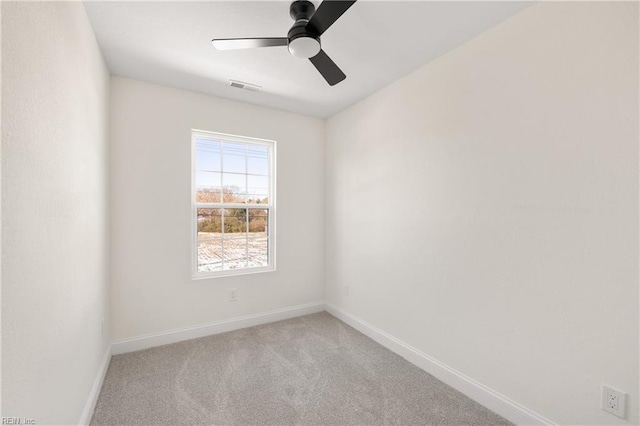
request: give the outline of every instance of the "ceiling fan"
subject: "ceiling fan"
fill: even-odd
[[[324,0],[316,10],[313,2],[306,0],[294,0],[290,7],[290,15],[295,22],[289,31],[287,37],[271,38],[252,38],[212,39],[212,45],[219,50],[224,50],[283,46],[287,46],[290,53],[294,56],[301,58],[308,58],[328,83],[332,86],[344,80],[346,76],[321,48],[320,36],[341,16],[354,4],[356,0],[350,1]]]

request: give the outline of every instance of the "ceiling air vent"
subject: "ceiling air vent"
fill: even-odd
[[[230,86],[233,87],[246,90],[253,91],[259,91],[263,88],[260,86],[244,82],[233,80],[229,80]]]

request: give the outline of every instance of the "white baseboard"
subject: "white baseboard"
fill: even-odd
[[[484,385],[461,373],[451,368],[374,326],[326,301],[326,310],[334,316],[425,371],[484,406],[508,420],[518,425],[555,425],[551,421],[510,400]]]
[[[90,423],[104,380],[112,354],[111,345],[108,345],[102,360],[95,380],[79,422],[79,426],[86,426]]]
[[[114,355],[136,351],[154,347],[207,336],[287,319],[299,316],[325,311],[325,304],[321,302],[312,303],[258,314],[243,316],[202,325],[189,327],[158,333],[140,336],[133,338],[120,340],[112,342],[112,352]]]

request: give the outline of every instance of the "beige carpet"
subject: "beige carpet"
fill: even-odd
[[[91,425],[141,424],[152,425],[212,424],[221,425],[393,425],[506,425],[510,423],[406,361],[327,313],[320,313],[288,320],[113,357],[92,420]]]

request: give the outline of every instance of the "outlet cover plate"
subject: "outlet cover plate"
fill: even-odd
[[[237,288],[232,288],[230,290],[229,288],[228,299],[230,302],[234,302],[238,300]]]
[[[607,385],[603,384],[602,387],[602,393],[601,408],[605,411],[623,419],[627,418],[626,417],[626,393],[613,388]]]

